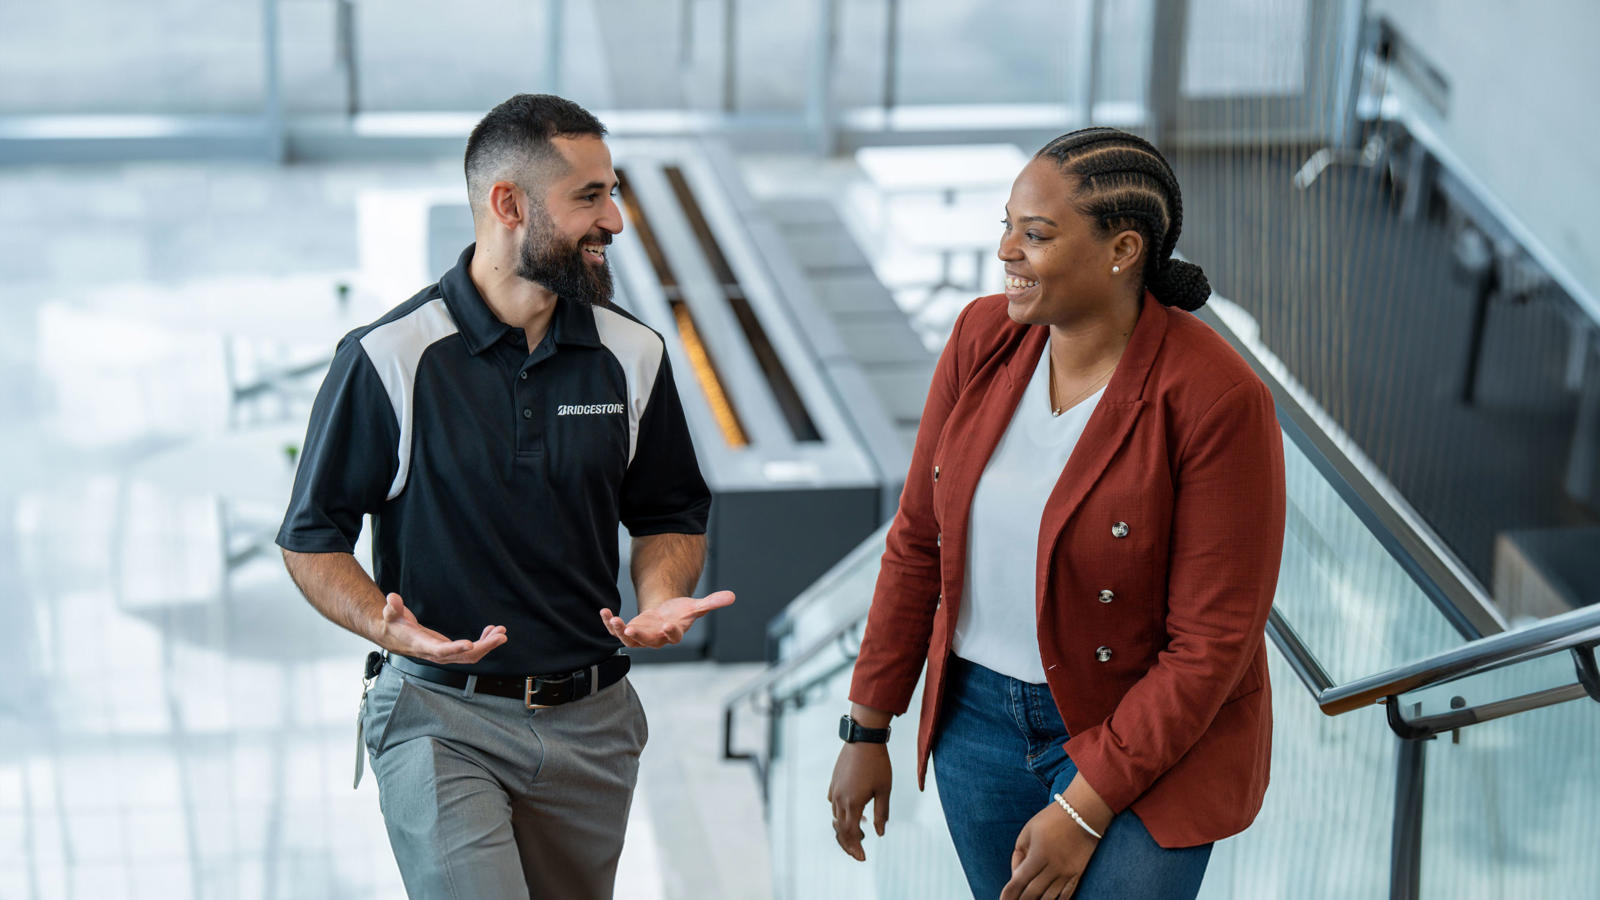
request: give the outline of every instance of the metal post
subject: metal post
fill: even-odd
[[[279,24],[277,0],[262,0],[263,31],[264,99],[262,118],[264,137],[264,154],[270,162],[283,162],[286,156],[286,139],[279,67]]]
[[[1170,149],[1172,139],[1178,128],[1178,115],[1187,31],[1188,0],[1155,0],[1153,7],[1153,36],[1147,102],[1149,117],[1149,139],[1159,148]]]
[[[1432,155],[1420,141],[1413,140],[1407,147],[1405,153],[1404,191],[1400,214],[1405,221],[1412,222],[1418,221],[1426,214],[1428,201],[1432,193],[1436,164]]]
[[[547,0],[547,23],[545,64],[542,82],[542,90],[552,94],[559,94],[563,64],[562,54],[564,25],[564,0]]]
[[[354,3],[350,0],[338,0],[336,11],[336,29],[339,59],[344,70],[346,89],[346,115],[352,119],[360,112],[359,77],[356,54],[356,27]]]
[[[817,0],[818,21],[812,63],[811,80],[807,100],[807,124],[812,133],[814,146],[819,154],[830,155],[835,151],[836,133],[831,85],[834,69],[836,18],[835,0]]]
[[[1600,364],[1600,332],[1586,325],[1583,330],[1590,339],[1585,354],[1585,371],[1590,373],[1589,377],[1583,378],[1578,400],[1578,409],[1564,482],[1564,487],[1568,495],[1579,502],[1593,505],[1600,504],[1600,378],[1593,374]]]
[[[899,18],[899,0],[886,0],[886,22],[884,44],[884,58],[885,62],[882,105],[886,120],[897,104],[897,59]]]
[[[1596,660],[1596,645],[1589,644],[1572,648],[1570,652],[1574,659],[1578,682],[1592,700],[1600,704],[1600,664]]]
[[[694,0],[681,0],[680,5],[679,36],[679,60],[680,68],[688,69],[693,60],[693,46]]]
[[[1101,38],[1104,14],[1104,0],[1086,0],[1086,21],[1083,28],[1084,40],[1081,50],[1083,63],[1080,75],[1082,83],[1080,97],[1081,115],[1077,127],[1088,127],[1094,125],[1094,106],[1099,93],[1099,76],[1102,43]]]
[[[722,101],[723,111],[730,114],[734,112],[737,104],[737,46],[736,0],[723,0],[723,68]]]
[[[1486,329],[1486,323],[1492,297],[1498,292],[1500,284],[1499,271],[1500,263],[1497,258],[1491,257],[1482,272],[1478,274],[1474,303],[1474,310],[1469,333],[1469,338],[1462,384],[1461,399],[1464,405],[1470,406],[1475,403],[1478,378]]]
[[[1416,900],[1420,895],[1420,876],[1425,783],[1425,753],[1427,739],[1401,739],[1398,746],[1394,814],[1391,848],[1390,900]],[[1420,713],[1421,704],[1415,704],[1413,713]],[[1397,703],[1399,698],[1391,698],[1390,703]]]
[[[1332,82],[1333,102],[1327,125],[1328,142],[1331,146],[1348,149],[1353,148],[1359,140],[1357,114],[1357,107],[1363,75],[1362,60],[1376,47],[1377,27],[1366,23],[1366,0],[1343,0],[1338,10],[1336,26],[1336,75]]]

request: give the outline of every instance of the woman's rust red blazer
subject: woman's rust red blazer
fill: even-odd
[[[1155,839],[1165,847],[1191,846],[1231,836],[1247,827],[1260,808],[1268,781],[1272,713],[1263,633],[1279,570],[1286,514],[1282,444],[1269,391],[1228,344],[1195,316],[1160,304],[1147,294],[1135,329],[1111,380],[1045,506],[1037,547],[1017,547],[1016,565],[1035,565],[1038,643],[1050,690],[1070,734],[1065,750],[1089,783],[1117,813],[1131,806]],[[851,689],[852,701],[898,714],[906,710],[925,658],[928,669],[918,736],[918,784],[923,784],[961,597],[970,505],[980,476],[1006,428],[1046,344],[1047,329],[1014,323],[999,295],[977,299],[961,313],[935,371],[896,519],[891,527]]]

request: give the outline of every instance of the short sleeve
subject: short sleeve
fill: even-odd
[[[710,493],[702,477],[668,357],[663,352],[650,398],[639,422],[636,450],[623,480],[620,503],[620,519],[632,536],[666,533],[700,534],[705,532],[711,501]]]
[[[287,512],[275,542],[285,549],[298,552],[352,552],[360,532],[362,516],[380,510],[398,466],[399,424],[382,382],[359,340],[352,335],[341,342],[314,403]]]

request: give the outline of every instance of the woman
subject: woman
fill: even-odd
[[[1263,633],[1279,567],[1285,511],[1281,441],[1269,392],[1225,341],[1189,313],[1204,303],[1210,289],[1200,268],[1171,258],[1183,219],[1179,185],[1163,157],[1146,141],[1114,129],[1092,128],[1062,136],[1044,147],[1015,179],[998,254],[1005,264],[1006,294],[981,298],[962,311],[936,368],[897,516],[892,524],[851,690],[852,707],[830,790],[836,838],[846,852],[862,860],[860,821],[869,798],[882,835],[891,781],[884,729],[908,704],[925,657],[927,673],[918,738],[920,787],[931,754],[947,822],[971,890],[977,898],[1194,897],[1215,841],[1245,829],[1260,808],[1268,777],[1271,716]]]

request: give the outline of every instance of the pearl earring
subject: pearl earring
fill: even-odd
[[[1121,270],[1119,266],[1114,265],[1111,270],[1113,274],[1119,274]]]

